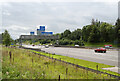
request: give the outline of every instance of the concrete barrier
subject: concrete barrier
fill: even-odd
[[[71,46],[59,45],[54,45],[54,47],[60,47],[73,48],[80,48],[91,49],[95,49],[100,47],[91,47],[79,46],[80,47],[75,46]],[[109,51],[113,50],[118,51],[119,48],[105,48]]]
[[[74,48],[86,48],[83,46],[77,46],[79,47],[75,46],[71,46],[59,45],[54,45],[54,47],[63,47]]]
[[[19,47],[21,48],[33,50],[37,51],[41,51],[41,49],[31,48],[23,47]],[[43,52],[45,52],[44,50]]]

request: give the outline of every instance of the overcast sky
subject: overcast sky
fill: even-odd
[[[0,33],[7,29],[11,35],[13,39],[17,39],[21,35],[29,34],[30,31],[35,31],[35,34],[39,25],[43,25],[47,26],[46,31],[52,31],[55,33],[60,33],[67,29],[69,29],[72,31],[78,28],[82,28],[83,26],[88,25],[92,22],[91,21],[92,18],[97,19],[101,21],[107,22],[113,24],[114,24],[116,20],[118,17],[118,3],[117,1],[115,2],[77,2],[5,2],[1,4],[0,5],[0,9],[2,13],[1,13],[0,17],[2,17],[2,25],[2,30],[0,30]]]

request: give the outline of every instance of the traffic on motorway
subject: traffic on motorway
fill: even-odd
[[[101,48],[93,49],[79,48],[75,48],[61,47],[55,47],[47,45],[23,45],[24,47],[33,48],[41,49],[42,50],[49,53],[53,53],[59,55],[67,56],[75,58],[77,58],[90,61],[95,62],[101,63],[109,65],[118,66],[118,51],[116,50],[108,50],[108,48]]]

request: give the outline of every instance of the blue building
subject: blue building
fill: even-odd
[[[34,35],[34,32],[30,32],[30,35]]]
[[[54,33],[52,32],[45,32],[45,26],[40,26],[40,29],[37,29],[37,35],[52,35]]]
[[[45,26],[40,26],[40,30],[43,31],[45,31]]]
[[[52,35],[54,33],[52,32],[41,32],[41,35]]]

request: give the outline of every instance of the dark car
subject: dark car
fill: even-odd
[[[33,43],[32,46],[35,46]]]
[[[95,49],[95,52],[106,53],[106,49],[104,48],[99,48]]]

